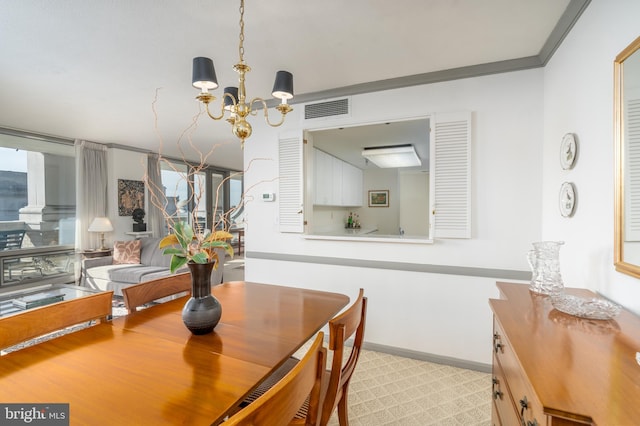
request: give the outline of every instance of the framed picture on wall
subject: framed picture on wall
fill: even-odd
[[[389,190],[368,190],[368,207],[389,207]]]
[[[118,179],[118,210],[119,216],[132,216],[133,211],[137,208],[144,209],[144,182],[131,180]]]

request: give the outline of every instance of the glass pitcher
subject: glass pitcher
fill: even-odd
[[[529,287],[532,292],[548,295],[556,295],[563,292],[564,286],[560,272],[559,255],[560,247],[565,243],[562,241],[544,241],[533,243],[534,248],[528,252],[528,261],[532,271],[532,276],[531,283]]]

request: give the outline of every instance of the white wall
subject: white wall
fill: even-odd
[[[423,172],[402,172],[398,174],[399,182],[398,186],[399,198],[399,224],[403,229],[407,236],[429,236],[429,219],[430,215],[429,206],[429,173]]]
[[[491,364],[491,314],[487,299],[498,296],[495,279],[439,274],[268,260],[250,257],[252,252],[288,254],[513,270],[528,270],[525,256],[532,241],[540,240],[541,216],[543,70],[537,69],[353,96],[352,101],[352,117],[340,123],[364,124],[389,119],[430,115],[436,112],[473,111],[472,139],[472,173],[473,237],[468,240],[438,240],[432,245],[304,240],[300,234],[283,234],[278,231],[278,204],[250,200],[247,205],[246,262],[245,279],[254,281],[337,291],[356,297],[358,288],[363,287],[369,299],[368,325],[365,340],[369,342],[487,364]],[[253,120],[254,134],[245,145],[245,165],[250,165],[245,177],[249,195],[259,199],[259,194],[276,187],[279,133],[304,129],[301,121],[302,105],[295,105],[283,128],[268,128],[258,120]]]
[[[113,244],[114,241],[130,240],[134,238],[124,233],[132,231],[133,220],[131,216],[119,216],[118,211],[118,179],[135,180],[142,181],[145,174],[147,166],[147,155],[142,153],[119,149],[112,148],[108,150],[108,161],[109,165],[108,174],[108,196],[107,215],[113,224],[114,232],[105,235],[106,244]],[[148,203],[148,194],[145,193],[145,204]],[[147,211],[147,205],[143,208]]]
[[[639,35],[640,2],[636,0],[593,0],[544,70],[544,135],[543,186],[543,239],[564,240],[565,244],[561,250],[561,265],[565,286],[588,288],[600,292],[640,314],[640,281],[615,271],[613,264],[614,175],[613,114],[613,63],[615,56]],[[579,155],[574,170],[562,171],[559,165],[559,145],[563,135],[568,132],[576,133],[579,141]],[[578,204],[574,218],[563,219],[558,212],[558,192],[563,181],[571,181],[576,183]]]

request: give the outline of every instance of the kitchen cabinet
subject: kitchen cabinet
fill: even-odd
[[[363,200],[363,171],[360,169],[348,163],[343,162],[342,167],[342,206],[362,206]]]
[[[332,156],[314,148],[314,204],[319,205],[331,205],[333,188],[332,167]]]
[[[353,207],[362,206],[363,190],[363,177],[362,170],[331,155],[314,148],[314,204],[316,205]]]

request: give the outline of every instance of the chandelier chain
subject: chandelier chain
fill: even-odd
[[[244,0],[241,0],[240,6],[239,8],[240,16],[239,27],[240,25],[239,46],[239,55],[240,63],[244,63],[244,45],[243,47],[244,39]]]

